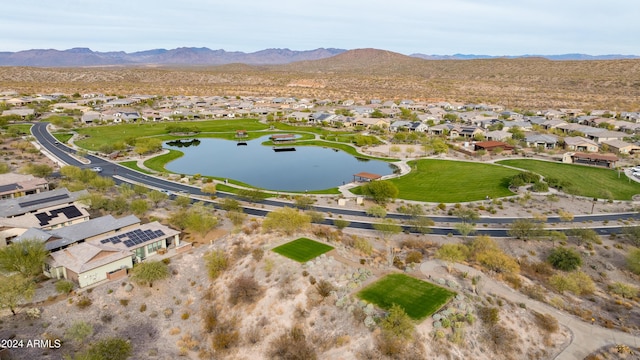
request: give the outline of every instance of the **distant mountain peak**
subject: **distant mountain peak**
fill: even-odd
[[[418,59],[435,60],[462,60],[503,58],[507,59],[522,58],[543,58],[549,60],[596,60],[639,59],[634,55],[600,55],[596,56],[580,54],[501,56],[455,54],[451,55],[433,55],[417,54],[405,55],[391,51],[372,48],[364,48],[349,50],[333,48],[320,48],[312,50],[298,51],[287,48],[271,48],[249,53],[237,51],[213,50],[206,47],[180,47],[173,49],[154,49],[129,53],[122,51],[100,52],[84,47],[76,47],[68,50],[45,49],[37,49],[14,52],[0,52],[0,66],[61,67],[155,65],[171,65],[192,66],[236,64],[255,65],[281,65],[304,61],[314,61],[337,57],[330,61],[316,64],[329,70],[342,70],[358,66],[363,67],[372,66],[396,68],[410,65]]]

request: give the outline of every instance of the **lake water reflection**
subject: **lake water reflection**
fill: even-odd
[[[184,156],[169,163],[165,167],[172,172],[184,174],[199,174],[234,179],[257,187],[274,190],[291,191],[320,190],[335,187],[353,181],[353,173],[366,172],[385,175],[393,173],[393,166],[383,161],[361,159],[339,150],[313,146],[295,146],[295,151],[276,151],[270,146],[264,146],[260,144],[268,139],[268,135],[261,138],[245,142],[246,145],[241,145],[236,141],[216,139],[200,139],[189,146],[172,146],[165,142],[165,148],[183,151]]]

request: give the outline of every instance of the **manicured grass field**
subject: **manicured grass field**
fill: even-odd
[[[300,238],[272,249],[272,251],[301,263],[306,262],[316,257],[333,249],[333,247],[328,245],[305,238]]]
[[[401,306],[410,317],[415,320],[421,320],[436,312],[452,298],[457,294],[448,290],[403,274],[390,274],[361,290],[357,296],[363,300],[374,304],[384,309],[390,309],[394,303]]]
[[[629,179],[622,173],[619,178],[616,170],[580,165],[559,163],[527,159],[521,159],[517,160],[502,160],[497,163],[528,170],[541,175],[547,178],[555,178],[571,184],[569,188],[564,191],[581,196],[597,198],[606,198],[610,197],[616,200],[631,200],[632,196],[636,194],[640,194],[640,184],[634,181]]]
[[[511,179],[518,171],[495,165],[482,163],[428,159],[423,159],[408,162],[412,169],[410,173],[398,178],[390,179],[398,188],[400,199],[429,202],[448,203],[475,201],[485,199],[488,195],[491,199],[513,195],[508,186]]]
[[[268,125],[261,123],[255,119],[238,119],[234,120],[185,121],[175,122],[147,123],[119,124],[82,128],[76,130],[79,134],[88,136],[88,138],[77,141],[77,145],[85,148],[89,150],[99,150],[101,146],[115,143],[123,141],[128,138],[135,138],[153,136],[168,135],[165,127],[173,125],[184,126],[196,128],[202,133],[213,132],[234,132],[241,129],[249,131],[262,130],[269,129]]]

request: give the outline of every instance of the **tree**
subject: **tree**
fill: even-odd
[[[475,232],[475,228],[473,224],[467,223],[465,222],[455,223],[454,227],[460,234],[465,240],[468,235],[469,235]]]
[[[401,152],[401,148],[397,145],[392,145],[391,147],[390,145],[389,151],[390,155],[393,155],[398,153]],[[396,136],[400,136],[398,135],[403,133],[397,133]]]
[[[240,189],[238,192],[238,196],[243,199],[250,202],[258,202],[264,199],[265,197],[265,193],[259,190],[255,189]]]
[[[415,216],[408,221],[409,225],[411,225],[411,229],[422,234],[427,234],[431,232],[431,228],[436,223],[431,219],[427,217],[421,216]]]
[[[157,207],[159,203],[167,199],[168,199],[168,195],[164,193],[157,190],[153,190],[147,194],[147,197],[155,204],[153,205]]]
[[[629,252],[626,258],[628,267],[632,272],[636,274],[640,274],[640,248],[637,248],[630,251]]]
[[[308,210],[314,204],[315,200],[315,199],[309,196],[296,196],[294,199],[294,203],[296,207],[301,209]]]
[[[479,215],[477,211],[473,209],[465,207],[461,207],[452,211],[453,215],[457,217],[464,223],[471,223],[479,219]]]
[[[191,207],[186,211],[186,216],[185,220],[187,229],[194,231],[201,235],[204,238],[208,232],[215,228],[218,224],[218,219],[212,214],[208,208],[201,203],[199,203]]]
[[[15,275],[5,276],[0,275],[0,308],[8,308],[14,316],[16,313],[15,308],[22,302],[31,300],[35,292],[35,284],[31,279],[21,274],[13,274]]]
[[[285,234],[290,235],[297,231],[303,230],[309,227],[311,223],[311,217],[308,215],[295,209],[288,207],[283,207],[283,208],[270,212],[265,218],[262,224],[263,230],[268,231],[275,230],[284,232]]]
[[[216,184],[212,182],[211,183],[207,183],[202,186],[201,191],[206,194],[209,194],[211,197],[216,194]]]
[[[147,201],[143,199],[136,199],[132,200],[129,206],[130,210],[135,214],[139,216],[141,216],[148,211],[149,207],[149,205]]]
[[[166,278],[170,275],[168,266],[164,262],[160,261],[146,261],[135,265],[131,271],[130,278],[135,282],[139,284],[143,285],[148,283],[151,288],[154,281],[162,280]]]
[[[17,272],[28,278],[34,277],[42,273],[43,267],[48,254],[44,242],[34,239],[23,239],[25,240],[15,242],[5,247],[0,249],[0,270],[8,273]]]
[[[516,219],[510,226],[507,232],[509,236],[514,237],[517,239],[527,240],[533,237],[540,236],[543,232],[543,227],[541,223],[537,221],[530,219]]]
[[[49,166],[45,164],[35,164],[31,163],[33,164],[29,164],[23,168],[23,172],[37,177],[45,178],[51,175],[53,171],[53,169]]]
[[[397,304],[393,304],[385,318],[381,321],[380,325],[384,333],[400,339],[409,340],[412,338],[415,331],[415,326],[413,322],[401,306]]]
[[[232,198],[223,198],[219,203],[221,208],[226,211],[242,211],[242,209],[239,202],[236,200]]]
[[[392,219],[385,218],[381,222],[375,223],[372,225],[375,230],[381,233],[384,241],[389,250],[388,259],[389,265],[392,265],[394,256],[392,247],[389,245],[389,241],[392,236],[398,234],[402,231],[402,227],[399,225]]]
[[[576,251],[572,249],[563,247],[559,247],[552,250],[552,251],[547,258],[547,260],[554,268],[565,271],[572,271],[578,269],[582,264],[582,260],[580,254]]]
[[[451,272],[452,264],[466,260],[469,254],[469,250],[468,247],[462,244],[443,244],[436,252],[435,256],[439,259],[445,261],[447,264],[447,268],[448,272]]]
[[[366,209],[366,214],[373,217],[382,218],[386,217],[387,213],[386,209],[383,207],[379,205],[374,205]]]
[[[132,350],[131,343],[127,340],[120,338],[109,338],[100,340],[95,343],[86,351],[76,355],[75,360],[126,360],[131,356]]]
[[[333,225],[337,227],[337,228],[341,230],[349,226],[350,224],[350,222],[346,220],[342,219],[334,219],[333,221]]]
[[[371,197],[376,202],[380,204],[384,204],[394,199],[398,196],[399,191],[395,184],[389,181],[385,180],[374,180],[376,181],[371,181],[363,186],[362,185],[362,190],[363,194]]]

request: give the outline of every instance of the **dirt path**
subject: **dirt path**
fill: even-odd
[[[587,323],[576,317],[562,312],[551,306],[534,300],[485,275],[476,269],[462,264],[453,264],[454,268],[462,272],[468,272],[470,277],[478,275],[481,279],[478,288],[478,293],[494,294],[515,303],[524,303],[527,308],[542,313],[546,313],[555,316],[559,323],[569,329],[572,334],[571,343],[553,359],[564,360],[582,359],[591,353],[604,346],[609,346],[617,344],[625,344],[636,347],[640,346],[640,338],[630,334]],[[438,277],[447,277],[446,267],[444,263],[438,260],[431,260],[421,264],[420,271],[427,276]]]

